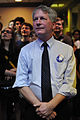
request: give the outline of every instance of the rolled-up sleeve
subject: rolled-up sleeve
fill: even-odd
[[[77,94],[76,85],[76,62],[73,50],[71,51],[73,52],[68,53],[68,57],[66,58],[69,58],[67,62],[67,65],[64,76],[64,80],[61,87],[60,88],[58,92],[59,93],[65,95],[63,96],[71,97],[76,95]],[[70,56],[70,54],[71,54],[71,55]]]
[[[29,70],[28,69],[27,60],[27,56],[25,55],[23,50],[22,49],[19,55],[18,63],[17,70],[15,84],[14,82],[13,88],[18,87],[29,86],[30,85],[30,81],[28,72]]]

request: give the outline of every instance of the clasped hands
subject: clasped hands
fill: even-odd
[[[57,114],[55,113],[57,112],[53,111],[53,109],[51,105],[50,106],[49,102],[41,102],[39,103],[34,105],[34,106],[36,109],[36,111],[37,115],[38,115],[43,118],[46,118],[46,120],[51,120],[55,118]]]

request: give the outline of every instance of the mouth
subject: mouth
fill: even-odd
[[[60,27],[56,27],[56,29],[60,29]]]
[[[35,29],[39,30],[44,29],[44,27],[38,27]]]
[[[26,34],[28,32],[23,32],[21,33]]]
[[[60,28],[57,28],[53,31],[60,31]]]

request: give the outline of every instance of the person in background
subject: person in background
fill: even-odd
[[[21,49],[21,48],[32,41],[30,35],[31,32],[33,28],[33,26],[29,23],[24,22],[21,27],[21,38],[20,42],[18,46],[15,44],[15,53],[16,59],[15,57],[16,61],[18,61],[18,56]]]
[[[14,20],[14,27],[15,31],[14,32],[16,45],[18,46],[20,44],[21,38],[21,26],[23,22],[24,24],[25,20],[23,17],[16,17]]]
[[[75,41],[79,39],[80,39],[80,30],[76,29],[77,30],[74,30],[72,34],[73,36],[73,41]]]
[[[14,119],[18,120],[16,118],[17,115],[15,111],[17,110],[14,111],[14,109],[17,109],[13,106],[13,102],[15,104],[19,102],[19,100],[18,91],[12,88],[13,83],[14,84],[16,73],[15,57],[13,42],[14,40],[14,34],[12,29],[8,27],[6,28],[3,30],[2,30],[1,34],[1,38],[0,53],[0,119],[3,120],[11,120],[14,116]],[[17,111],[19,110],[18,108]]]
[[[74,47],[73,45],[74,52],[76,59],[76,72],[77,82],[76,87],[77,91],[77,95],[73,98],[73,114],[74,120],[79,120],[80,118],[80,101],[79,103],[80,99],[80,43],[79,45],[80,40],[79,35],[79,31],[75,30],[73,33],[74,33],[74,39],[75,37],[74,42]],[[77,45],[77,43],[78,43],[78,44]]]
[[[13,29],[14,32],[14,20],[10,20],[8,24],[8,27],[12,29]]]
[[[30,36],[32,29],[33,31],[33,26],[29,23],[23,23],[21,27],[21,33],[22,37],[21,40],[26,46],[26,42],[30,42],[29,43],[32,41]]]
[[[74,45],[78,48],[76,49],[80,49],[80,30],[76,29],[75,31],[74,29],[72,36],[73,34],[73,41]]]
[[[22,48],[19,55],[18,64],[17,69],[16,80],[13,86],[13,88],[17,88],[24,97],[26,100],[27,107],[26,108],[25,116],[24,120],[53,120],[51,119],[58,120],[70,120],[71,112],[70,104],[69,102],[71,97],[76,95],[76,89],[74,85],[76,72],[76,66],[74,53],[72,47],[57,40],[53,38],[53,28],[55,27],[55,23],[57,15],[56,11],[55,11],[49,7],[48,7],[44,5],[41,5],[34,9],[32,16],[33,20],[33,27],[38,37],[38,39],[33,42],[30,43]],[[46,70],[47,73],[43,72],[42,73],[43,69],[42,69],[45,63],[46,62],[47,62],[48,58],[46,60],[43,65],[43,58],[44,54],[47,54],[48,52],[49,57],[50,67],[49,74]],[[43,74],[45,73],[46,79],[44,84],[46,85],[48,76],[46,76],[48,73],[49,75],[51,79],[50,78],[51,88],[48,83],[45,89],[44,89],[42,85],[42,78],[44,77]],[[47,96],[45,97],[43,94],[43,89],[45,90]],[[45,70],[49,69],[49,66],[47,69],[47,63],[46,64],[46,68]],[[48,90],[47,92],[49,86],[50,88],[50,93]],[[49,96],[48,101],[47,98]],[[49,95],[50,95],[51,95],[50,98]]]
[[[1,46],[3,49],[3,54],[5,55],[5,59],[8,60],[13,61],[14,63],[15,59],[14,57],[13,59],[14,51],[14,43],[13,45],[14,41],[14,34],[12,29],[8,27],[4,29],[1,33]],[[16,68],[14,66],[16,65],[14,65],[13,68]],[[12,67],[11,64],[10,66]],[[10,69],[10,68],[9,67],[9,69]],[[15,77],[15,74],[14,75]]]
[[[3,26],[2,22],[0,22],[0,44],[1,42],[1,33]]]
[[[72,46],[73,46],[73,43],[72,38],[67,35],[64,35],[63,32],[63,25],[64,21],[59,17],[57,17],[56,20],[55,29],[54,27],[53,34],[54,38],[69,45]]]

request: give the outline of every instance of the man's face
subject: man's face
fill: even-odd
[[[31,31],[29,26],[23,25],[21,28],[21,35],[24,36],[29,36]]]
[[[2,31],[1,38],[1,39],[8,40],[12,39],[12,30],[10,28],[6,28],[6,29]]]
[[[58,22],[57,20],[55,26],[54,31],[59,32],[57,31],[62,31],[63,29],[63,25],[62,20],[59,20]]]
[[[15,26],[16,30],[19,31],[21,30],[21,25],[20,21],[16,21]]]
[[[33,26],[35,31],[38,36],[39,37],[44,35],[45,36],[49,36],[47,37],[51,36],[53,27],[53,25],[50,19],[49,18],[48,13],[44,13],[40,8],[39,10],[37,10],[34,16],[33,22]]]

